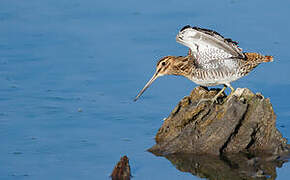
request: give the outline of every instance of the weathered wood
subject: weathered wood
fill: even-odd
[[[256,153],[260,152],[268,154],[278,154],[289,150],[287,147],[287,141],[275,127],[276,121],[276,117],[269,99],[264,98],[260,93],[254,94],[248,89],[244,89],[238,88],[231,97],[221,104],[211,104],[211,102],[202,102],[197,106],[198,102],[203,98],[212,98],[217,94],[218,90],[208,90],[207,88],[197,87],[191,92],[190,96],[183,98],[166,119],[156,135],[156,145],[148,150],[158,155],[166,155],[176,153],[183,153],[206,154],[219,155],[227,153],[237,153],[239,152]],[[223,101],[225,95],[219,99]]]
[[[117,164],[114,169],[111,175],[112,180],[130,180],[131,176],[131,171],[130,169],[129,160],[127,156],[123,156]]]

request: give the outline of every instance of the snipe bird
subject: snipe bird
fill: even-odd
[[[266,56],[256,53],[242,52],[242,49],[238,47],[238,43],[228,38],[225,38],[218,33],[212,30],[195,27],[191,27],[187,25],[180,30],[176,37],[177,42],[189,47],[189,51],[187,56],[167,56],[160,59],[157,64],[156,71],[152,78],[147,83],[134,100],[135,102],[151,84],[159,77],[165,75],[180,75],[185,77],[199,85],[208,87],[209,86],[224,85],[224,86],[213,99],[203,99],[206,100],[210,100],[213,102],[217,102],[217,98],[222,94],[228,86],[231,90],[230,97],[234,90],[230,83],[246,75],[262,62],[269,62],[273,61],[273,56]]]

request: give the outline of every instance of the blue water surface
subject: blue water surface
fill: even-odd
[[[290,55],[289,51],[290,13],[290,1],[238,0],[212,1],[208,0],[202,1],[173,0],[161,1],[148,0],[144,1],[125,0],[121,1],[103,0],[32,0],[26,1],[22,0],[2,0],[0,4],[0,160],[0,179],[16,180],[21,179],[43,180],[54,179],[108,179],[116,162],[125,154],[129,157],[133,176],[135,180],[156,179],[200,179],[192,174],[178,171],[166,158],[156,157],[145,150],[155,144],[154,137],[163,120],[181,99],[188,94],[197,85],[182,77],[166,76],[158,79],[137,102],[133,102],[133,98],[155,72],[155,65],[159,58],[168,55],[186,55],[187,48],[175,42],[175,37],[179,29],[188,24],[216,30],[225,36],[236,40],[245,51],[261,53],[274,56],[275,62],[262,64],[246,77],[234,83],[234,87],[246,87],[255,92],[262,92],[264,96],[270,98],[277,116],[277,126],[286,139],[290,137],[290,99],[289,95],[290,83]],[[289,179],[290,166],[287,162],[283,167],[277,169],[278,175],[277,179]]]

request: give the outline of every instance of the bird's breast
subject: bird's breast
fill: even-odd
[[[229,83],[238,79],[241,77],[238,72],[232,69],[229,69],[225,68],[223,69],[211,69],[209,70],[197,69],[188,77],[189,79],[197,84],[204,86],[212,86]]]

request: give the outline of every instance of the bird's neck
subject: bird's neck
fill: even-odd
[[[191,58],[193,57],[189,56],[178,56],[180,57],[176,57],[176,59],[173,64],[172,67],[172,74],[175,75],[179,75],[187,77],[189,77],[192,71],[192,69],[194,66],[194,62]]]

